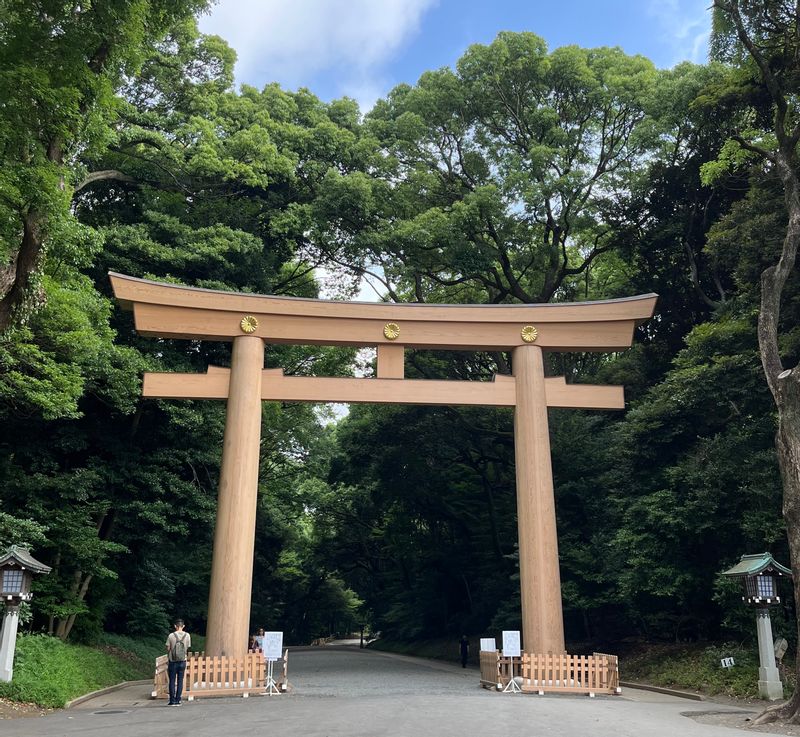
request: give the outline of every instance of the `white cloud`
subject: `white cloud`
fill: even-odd
[[[291,89],[312,85],[314,74],[333,71],[339,78],[341,90],[352,89],[362,102],[374,102],[376,85],[380,75],[380,67],[418,30],[421,17],[438,0],[276,0],[220,0],[209,15],[201,19],[200,26],[203,32],[221,35],[238,53],[237,81],[260,87],[274,80]]]
[[[686,60],[698,63],[704,62],[706,57],[709,37],[711,16],[708,7],[709,3],[695,0],[648,0],[648,14],[655,19],[674,50],[670,63],[674,64]]]
[[[359,110],[363,113],[369,112],[378,100],[386,95],[388,91],[380,78],[369,78],[365,75],[360,79],[351,79],[346,81],[341,87],[341,94],[354,99],[359,104]]]

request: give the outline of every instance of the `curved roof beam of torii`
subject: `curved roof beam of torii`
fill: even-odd
[[[613,351],[630,347],[635,326],[653,316],[657,295],[653,294],[604,301],[525,305],[448,305],[350,302],[255,295],[194,288],[145,280],[110,272],[113,292],[124,308],[133,309],[137,331],[146,336],[227,341],[244,334],[241,324],[244,317],[254,317],[257,326],[252,334],[270,343],[365,346],[400,345],[407,347],[452,350],[509,350],[527,343],[522,336],[523,327],[532,326],[536,329],[535,344],[548,351]],[[388,323],[395,323],[399,333],[393,341],[383,331]]]

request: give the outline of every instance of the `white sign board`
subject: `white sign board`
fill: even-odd
[[[269,661],[273,661],[281,659],[283,655],[282,650],[282,642],[283,632],[266,632],[264,635],[262,647],[265,659]]]
[[[502,631],[503,645],[502,652],[504,657],[521,657],[520,632],[518,631]]]
[[[734,658],[732,657],[721,658],[721,667],[725,668],[729,668],[734,666]]]
[[[480,638],[480,651],[496,651],[496,643],[495,638]]]

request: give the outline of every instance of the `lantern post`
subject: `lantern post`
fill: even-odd
[[[769,606],[781,603],[777,588],[777,580],[784,576],[792,577],[791,570],[776,562],[769,553],[742,555],[740,562],[719,575],[743,579],[746,594],[741,598],[749,604],[756,607],[756,617],[759,657],[759,693],[761,697],[770,700],[778,700],[783,698],[783,687],[776,664]]]
[[[13,676],[13,666],[19,618],[19,607],[22,602],[31,600],[32,596],[30,586],[34,574],[48,574],[52,569],[33,558],[27,549],[13,544],[4,555],[0,556],[0,597],[5,605],[2,626],[0,633],[0,681],[7,682],[11,681]]]

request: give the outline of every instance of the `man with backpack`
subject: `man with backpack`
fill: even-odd
[[[191,647],[191,636],[184,631],[184,623],[182,619],[177,619],[174,624],[175,630],[168,637],[166,643],[168,658],[169,705],[180,705],[183,688],[187,657],[187,653]]]

